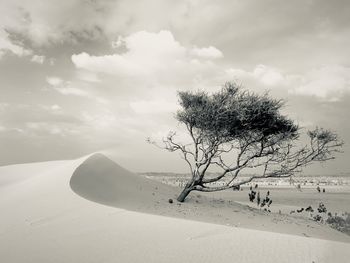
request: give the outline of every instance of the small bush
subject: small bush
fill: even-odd
[[[323,220],[323,218],[319,215],[318,214],[314,216],[313,219],[318,222],[322,222]]]
[[[318,204],[320,205],[319,206],[318,209],[317,209],[319,213],[326,213],[327,211],[327,210],[324,204],[322,202]]]

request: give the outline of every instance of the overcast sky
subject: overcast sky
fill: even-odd
[[[185,171],[185,166],[176,154],[165,153],[145,142],[145,137],[162,138],[169,130],[182,129],[172,117],[177,108],[176,90],[205,90],[209,92],[217,90],[224,82],[232,80],[242,83],[245,88],[261,93],[268,89],[272,96],[288,100],[284,112],[297,121],[305,130],[320,126],[337,131],[346,143],[343,154],[334,161],[321,166],[317,164],[305,171],[309,173],[337,173],[350,171],[350,125],[349,121],[350,107],[350,2],[345,0],[301,1],[202,1],[198,0],[186,1],[160,0],[156,1],[62,0],[0,0],[0,165],[33,161],[40,161],[78,157],[96,151],[102,151],[111,155],[116,161],[132,171]]]

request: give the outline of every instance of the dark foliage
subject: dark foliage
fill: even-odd
[[[292,138],[298,137],[298,126],[293,123],[293,121],[280,114],[279,110],[283,105],[283,101],[272,99],[266,94],[262,96],[256,94],[241,90],[238,86],[232,83],[226,83],[224,87],[220,92],[216,93],[211,96],[204,92],[179,92],[180,104],[183,109],[177,112],[176,118],[181,122],[192,128],[201,132],[203,137],[209,140],[216,138],[220,138],[221,142],[228,142],[238,139],[243,139],[247,136],[268,138],[274,135],[281,135]]]

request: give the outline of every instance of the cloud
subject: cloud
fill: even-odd
[[[66,86],[62,86],[55,88],[55,90],[63,95],[72,95],[84,97],[90,97],[90,94],[87,92],[81,89],[73,87],[70,87],[69,84]]]
[[[120,33],[133,32],[141,30],[140,28],[151,30],[160,30],[160,24],[167,28],[171,26],[173,18],[182,15],[183,9],[187,6],[186,2],[182,3],[165,0],[138,1],[132,2],[126,0],[118,1],[111,1],[107,0],[99,1],[72,0],[68,1],[53,0],[49,1],[34,0],[29,1],[16,0],[6,1],[0,1],[0,27],[8,30],[13,34],[21,36],[28,41],[35,47],[46,47],[58,43],[75,43],[83,39],[93,40],[104,38],[111,40]],[[136,18],[137,23],[130,22]]]
[[[254,70],[253,72],[253,76],[263,83],[266,86],[275,86],[283,83],[284,81],[285,83],[285,79],[284,77],[280,71],[274,68],[269,67],[265,65],[258,65]]]
[[[0,59],[6,52],[10,52],[16,55],[21,57],[30,55],[32,52],[31,50],[27,49],[22,46],[18,44],[14,43],[11,40],[9,36],[9,33],[4,30],[5,29],[0,28]]]
[[[86,91],[72,86],[72,83],[69,81],[65,81],[57,77],[47,77],[46,79],[48,83],[52,86],[52,88],[63,95],[72,95],[84,97],[91,97],[91,95],[90,93]]]
[[[46,81],[50,86],[52,89],[61,94],[65,96],[75,96],[89,99],[97,102],[100,104],[107,104],[109,103],[108,99],[102,97],[97,95],[92,91],[90,86],[85,83],[81,83],[80,75],[78,75],[78,79],[76,79],[72,81],[66,81],[58,77],[53,76],[47,77],[46,76]],[[91,80],[90,76],[87,80],[84,76],[83,80],[89,82],[97,82],[100,80]],[[55,105],[52,107],[54,107],[58,110],[59,105]],[[80,86],[84,87],[85,88],[80,88]]]
[[[324,101],[336,101],[341,99],[344,94],[350,94],[350,68],[339,65],[329,65],[311,69],[303,74],[283,73],[279,70],[265,65],[258,65],[251,71],[247,71],[240,69],[231,68],[226,70],[226,74],[232,78],[237,80],[245,84],[256,86],[261,85],[268,88],[282,89],[288,91],[288,93],[301,96],[313,96]]]
[[[59,105],[55,104],[50,107],[53,111],[58,111],[62,109]]]
[[[72,55],[72,61],[77,68],[86,69],[90,71],[95,72],[113,74],[117,73],[122,74],[126,74],[131,75],[143,70],[141,66],[134,63],[131,63],[120,55],[112,55],[96,56],[92,56],[85,52],[80,53]]]
[[[105,74],[113,76],[117,83],[127,83],[131,86],[137,86],[140,92],[142,85],[146,90],[147,86],[178,87],[184,84],[190,89],[194,89],[198,86],[202,87],[219,85],[227,81],[235,80],[242,83],[245,87],[261,91],[268,89],[274,89],[302,96],[314,96],[323,100],[333,101],[341,99],[342,94],[350,92],[349,84],[350,80],[350,69],[339,65],[331,66],[324,66],[312,69],[302,74],[296,74],[292,72],[284,72],[280,69],[264,64],[258,64],[250,71],[238,68],[228,68],[224,65],[216,64],[216,59],[223,56],[222,52],[211,45],[207,48],[187,47],[176,40],[171,32],[164,30],[156,33],[141,31],[122,38],[118,38],[118,49],[124,46],[124,52],[107,55],[94,56],[85,52],[72,55],[72,61],[79,70],[85,74]],[[131,104],[135,111],[147,111],[146,107],[152,108],[152,100],[144,101],[140,100]],[[158,92],[157,88],[154,92]]]
[[[39,64],[43,64],[45,60],[45,56],[35,55],[33,55],[31,59],[31,61]]]
[[[117,53],[110,55],[95,56],[84,52],[72,55],[72,61],[77,68],[86,70],[97,73],[102,73],[127,77],[153,77],[158,79],[168,77],[172,80],[176,77],[178,79],[186,75],[191,74],[202,73],[214,65],[206,60],[215,59],[223,55],[219,50],[213,47],[205,48],[188,48],[182,45],[176,40],[170,31],[163,30],[157,33],[142,31],[136,32],[122,39],[125,46],[126,51],[122,53]],[[200,61],[203,57],[206,61]]]
[[[61,79],[57,77],[47,77],[46,80],[50,85],[55,87],[61,85],[64,81]]]
[[[0,2],[1,16],[0,20],[2,28],[7,30],[13,34],[19,35],[28,40],[35,46],[43,46],[58,42],[73,41],[80,37],[93,37],[98,35],[98,28],[95,20],[90,18],[99,13],[95,9],[100,4],[89,4],[88,2],[79,0],[63,1],[55,1],[43,2],[39,0],[34,0],[29,2],[18,0]],[[78,21],[82,19],[85,22]]]
[[[196,48],[198,47],[192,48],[193,49],[189,52],[195,56],[202,58],[213,59],[221,58],[223,57],[223,53],[219,50],[216,48],[212,46],[211,46],[207,48]]]
[[[86,69],[95,72],[101,72],[111,74],[140,75],[146,75],[164,67],[166,63],[180,59],[182,60],[185,57],[186,49],[177,42],[169,31],[161,31],[158,33],[152,33],[141,31],[124,38],[125,48],[128,50],[122,54],[117,54],[101,56],[93,56],[84,52],[79,54],[72,55],[72,60],[76,67]]]
[[[350,92],[350,68],[337,65],[331,66],[325,66],[311,70],[304,75],[298,77],[300,84],[290,90],[290,93],[300,95],[315,96],[324,100],[333,101],[340,100],[343,95],[347,93],[348,95]]]
[[[254,80],[263,85],[267,87],[275,87],[279,85],[285,84],[286,80],[284,75],[277,69],[266,65],[260,64],[255,67],[251,72],[240,69],[232,68],[227,69],[226,72],[228,76],[243,82],[248,80]]]

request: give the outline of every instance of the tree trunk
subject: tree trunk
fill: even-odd
[[[188,187],[186,186],[180,194],[177,199],[177,201],[181,202],[185,202],[184,201],[189,194],[193,189],[194,188]]]

